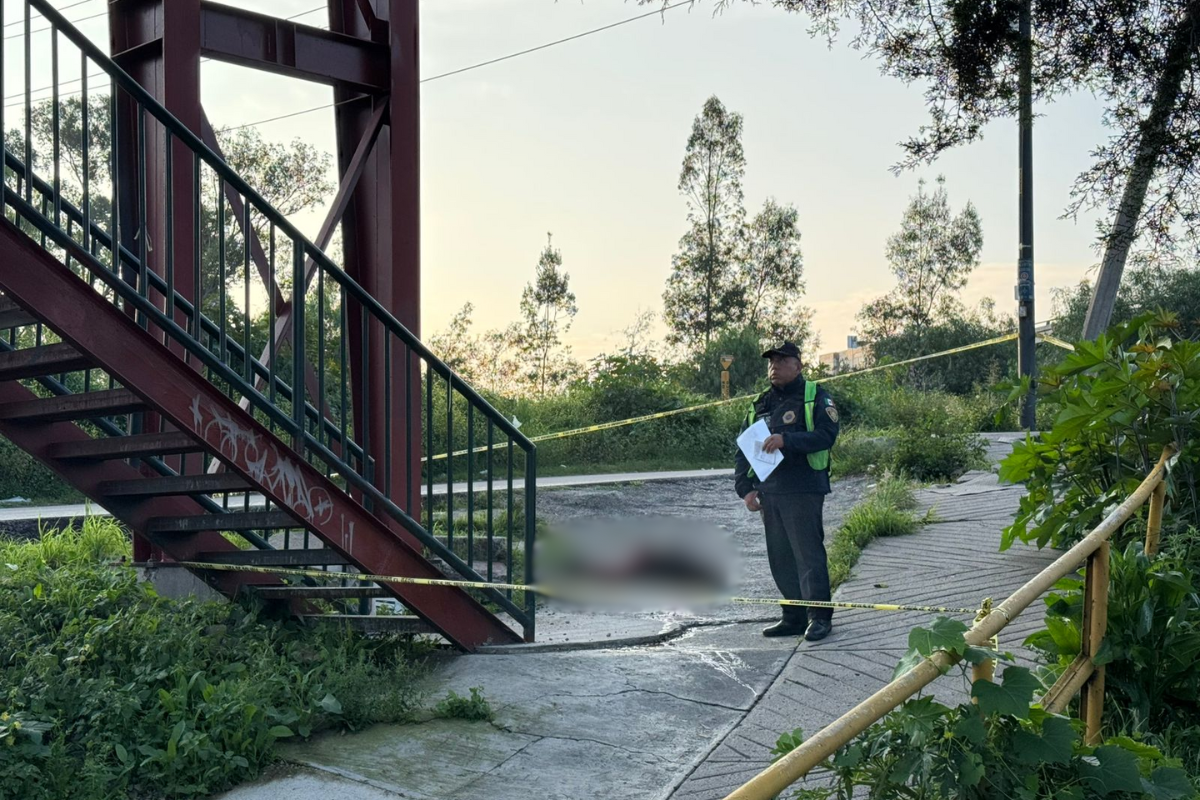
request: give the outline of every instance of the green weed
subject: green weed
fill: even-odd
[[[849,511],[833,538],[828,550],[828,559],[831,585],[835,588],[849,578],[851,571],[867,544],[880,536],[896,536],[914,533],[924,521],[915,514],[916,499],[910,482],[901,476],[886,474],[864,500]]]
[[[259,613],[233,604],[164,599],[130,567],[114,565],[131,554],[126,534],[110,520],[89,517],[79,529],[45,532],[40,542],[0,542],[0,640],[8,644],[0,650],[0,739],[13,742],[0,747],[0,797],[27,800],[98,800],[121,797],[196,797],[256,776],[274,756],[276,742],[328,728],[350,728],[407,718],[414,708],[417,652],[399,638],[368,638],[330,625],[317,628],[260,618]]]
[[[483,696],[481,687],[471,687],[469,697],[460,696],[452,690],[448,691],[447,696],[434,707],[434,717],[446,719],[460,719],[474,721],[489,721],[493,719],[494,713],[487,699]]]

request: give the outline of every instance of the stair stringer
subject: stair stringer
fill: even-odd
[[[96,501],[100,496],[97,487],[103,482],[111,480],[137,480],[145,477],[139,470],[123,462],[63,461],[49,454],[52,447],[58,444],[88,440],[92,438],[73,422],[58,422],[38,424],[16,423],[0,420],[0,433],[34,457],[81,493]],[[105,500],[106,509],[132,530],[138,530],[149,519],[160,516],[184,516],[205,514],[206,510],[191,497],[173,496],[141,501],[125,501]],[[216,532],[204,532],[188,537],[179,537],[172,545],[173,557],[179,560],[193,559],[201,553],[237,551],[235,545]],[[213,587],[227,596],[235,596],[241,587],[281,585],[281,581],[275,576],[258,573],[212,572],[203,576]],[[15,381],[0,382],[0,403],[35,400],[37,395]],[[293,609],[299,614],[305,610],[302,605]]]
[[[440,570],[317,470],[163,345],[7,220],[0,220],[0,289],[37,316],[54,331],[127,387],[177,428],[190,434],[298,522],[360,569],[372,574],[445,579]],[[447,587],[382,584],[396,598],[458,647],[471,650],[483,645],[519,642],[520,636],[463,590]],[[82,263],[92,263],[91,255],[66,238],[58,243]],[[187,560],[172,553],[177,537],[158,536],[153,541],[175,560]],[[96,276],[114,283],[118,280],[100,267]]]

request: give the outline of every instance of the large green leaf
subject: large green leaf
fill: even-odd
[[[938,617],[929,628],[916,627],[909,633],[909,648],[926,657],[937,651],[942,650],[956,654],[962,654],[967,646],[963,636],[970,629],[964,622],[946,617]]]
[[[902,713],[899,717],[901,721],[901,729],[910,740],[914,746],[920,746],[934,730],[936,726],[951,709],[936,702],[931,695],[914,700],[907,701],[902,708]]]
[[[972,687],[972,694],[984,714],[997,714],[1025,719],[1029,717],[1029,707],[1035,692],[1041,685],[1028,669],[1017,667],[1009,667],[1004,671],[1002,683],[998,684],[983,680],[976,681]]]
[[[1040,733],[1026,730],[1019,730],[1014,733],[1012,743],[1012,756],[1019,762],[1027,764],[1067,764],[1072,757],[1074,745],[1080,738],[1069,721],[1062,717],[1051,716],[1044,719]]]
[[[1097,748],[1092,756],[1084,760],[1080,767],[1090,790],[1101,798],[1117,792],[1141,793],[1143,789],[1142,779],[1138,767],[1137,756],[1120,746],[1106,745]]]
[[[909,649],[900,660],[894,670],[892,676],[892,680],[899,678],[925,660],[925,656],[914,649]]]
[[[1153,772],[1149,780],[1143,780],[1143,790],[1158,800],[1183,800],[1196,797],[1196,790],[1188,776],[1182,769],[1167,767],[1160,767]]]
[[[985,775],[985,770],[982,758],[979,754],[968,751],[961,751],[956,759],[959,773],[958,780],[960,786],[969,788],[977,786]]]
[[[983,719],[979,714],[968,714],[960,719],[953,731],[954,736],[975,745],[981,745],[986,741],[987,733]]]

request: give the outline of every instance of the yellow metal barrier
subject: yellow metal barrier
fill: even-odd
[[[1104,668],[1091,661],[1103,641],[1107,620],[1109,538],[1164,484],[1174,449],[1169,446],[1137,489],[1081,541],[983,617],[964,635],[968,646],[983,646],[1060,580],[1087,563],[1085,591],[1084,641],[1083,652],[1041,701],[1046,709],[1061,713],[1076,692],[1082,692],[1080,715],[1086,722],[1085,742],[1092,744],[1099,742],[1104,688]],[[958,658],[941,650],[891,682],[781,758],[731,794],[725,800],[771,800],[837,752],[836,751],[929,684],[955,664]]]

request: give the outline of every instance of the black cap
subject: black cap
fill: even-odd
[[[769,358],[776,355],[792,357],[800,359],[800,352],[796,345],[789,341],[784,341],[761,354],[763,358]]]

